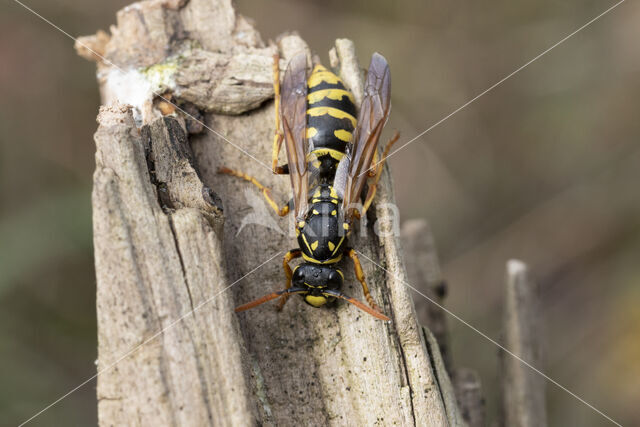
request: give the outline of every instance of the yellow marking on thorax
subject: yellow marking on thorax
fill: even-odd
[[[336,130],[334,131],[334,135],[339,139],[345,142],[350,142],[352,138],[352,133],[347,131],[343,129],[339,129],[341,130]]]
[[[308,252],[313,252],[313,251],[310,247],[305,234],[302,234],[302,237],[304,242],[307,247],[307,249],[310,251]],[[304,257],[304,253],[303,251],[303,255]]]
[[[305,295],[305,300],[310,304],[315,307],[319,307],[327,303],[328,302],[327,298],[323,296],[319,296],[307,295],[306,297]]]
[[[313,199],[312,199],[311,203],[325,202],[327,200],[324,200],[315,198]],[[338,199],[330,199],[330,202],[337,205],[338,203]],[[330,213],[334,216],[336,215],[336,211],[335,210]]]
[[[325,98],[328,98],[334,100],[340,100],[345,96],[353,103],[355,103],[353,96],[349,91],[342,89],[325,89],[319,91],[313,92],[308,94],[307,99],[309,104],[313,104],[320,101]]]
[[[318,132],[318,131],[316,128],[312,127],[308,127],[306,130],[306,138],[309,139],[314,137]]]
[[[355,117],[348,113],[342,110],[332,107],[322,106],[320,107],[314,107],[307,110],[307,114],[310,116],[316,117],[328,114],[332,117],[339,119],[346,119],[350,120],[355,129],[357,121]]]
[[[340,240],[337,245],[335,250],[333,250],[332,255],[335,255],[335,251],[339,249],[340,248],[342,244],[345,239],[345,236],[342,236]],[[340,258],[342,255],[343,254],[340,254]]]
[[[342,253],[340,253],[337,257],[324,261],[320,261],[310,257],[303,252],[302,255],[303,259],[309,262],[317,264],[333,264],[339,262],[342,258]]]
[[[310,246],[313,252],[314,251],[317,249],[319,243],[320,242],[317,241],[313,242]]]
[[[329,241],[328,244],[329,249],[330,251],[331,249],[332,253],[335,248],[335,244],[333,242]]]
[[[320,156],[328,154],[329,155],[336,160],[340,160],[344,157],[345,153],[339,151],[334,149],[326,148],[319,148],[309,153],[308,157],[312,155],[315,155],[315,157],[320,157]]]

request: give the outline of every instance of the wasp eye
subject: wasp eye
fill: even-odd
[[[342,277],[338,271],[334,270],[329,273],[327,280],[327,287],[333,289],[337,289],[341,287],[342,283]]]
[[[305,275],[302,268],[297,268],[294,272],[292,278],[292,282],[295,284],[299,284],[303,283],[305,279]]]

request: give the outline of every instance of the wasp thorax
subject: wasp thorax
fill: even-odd
[[[319,185],[312,194],[312,203],[304,221],[299,221],[296,228],[299,245],[303,253],[305,260],[318,263],[333,263],[339,261],[343,253],[346,232],[340,210],[339,201],[333,187],[326,185]]]

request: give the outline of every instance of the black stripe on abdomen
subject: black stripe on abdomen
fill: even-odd
[[[332,107],[343,111],[357,118],[355,105],[350,101],[348,97],[344,96],[341,99],[335,100],[326,97],[312,104],[308,104],[307,108],[322,107]]]
[[[341,89],[346,90],[345,86],[341,82],[333,83],[329,83],[325,81],[322,81],[322,82],[313,87],[308,87],[308,93],[312,93],[320,90],[329,89]]]

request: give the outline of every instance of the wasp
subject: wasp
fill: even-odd
[[[366,79],[364,96],[357,115],[353,95],[338,76],[320,64],[316,64],[310,73],[305,52],[290,59],[281,84],[278,55],[274,57],[273,66],[276,120],[276,130],[273,141],[272,164],[273,174],[289,174],[293,195],[292,202],[280,208],[273,198],[270,191],[254,178],[242,172],[222,167],[219,172],[241,178],[254,184],[277,214],[283,216],[289,214],[292,206],[295,217],[295,231],[299,247],[287,252],[282,261],[287,283],[284,289],[235,308],[236,312],[247,310],[274,299],[281,298],[279,309],[283,307],[289,295],[300,294],[306,303],[314,307],[320,307],[336,299],[342,299],[379,319],[389,321],[371,297],[357,253],[347,242],[354,220],[364,216],[372,202],[389,150],[398,137],[397,132],[380,157],[377,148],[380,135],[389,116],[391,83],[388,63],[382,55],[375,53],[372,57]],[[353,261],[356,277],[361,284],[368,305],[339,291],[344,281],[344,274],[336,265],[346,256]],[[278,158],[284,141],[288,164],[278,166]],[[292,270],[289,263],[300,256],[305,261]],[[368,191],[363,194],[368,181]]]

